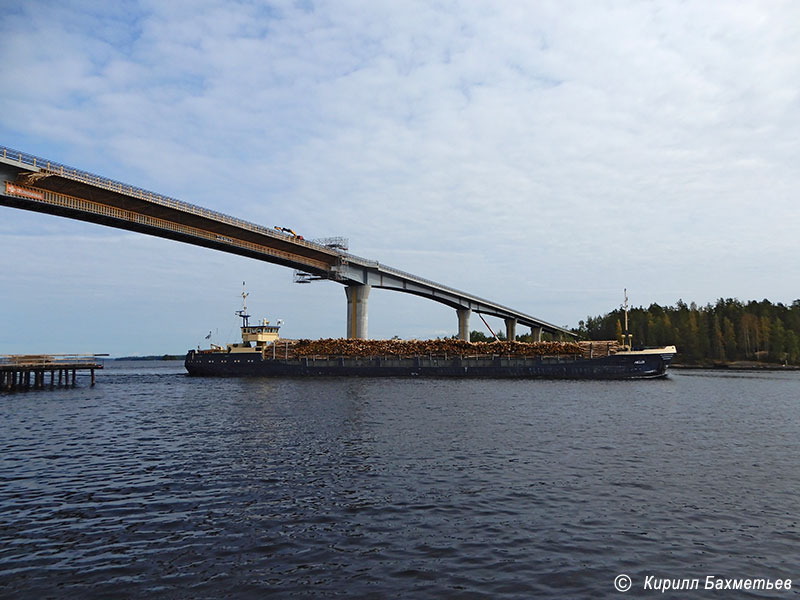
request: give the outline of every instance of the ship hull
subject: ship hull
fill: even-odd
[[[499,356],[479,357],[375,357],[273,358],[265,357],[259,352],[197,352],[193,350],[186,355],[185,366],[189,375],[213,377],[426,377],[459,378],[558,379],[600,379],[611,380],[660,378],[666,375],[673,353],[618,354],[600,358],[528,357]]]

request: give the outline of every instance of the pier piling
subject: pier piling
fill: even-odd
[[[61,354],[59,355],[0,355],[0,391],[10,392],[20,390],[43,390],[46,386],[46,377],[48,370],[50,374],[49,389],[55,389],[55,372],[58,371],[58,387],[77,387],[77,372],[89,370],[91,386],[96,384],[96,369],[103,369],[103,364],[97,358],[108,354]]]

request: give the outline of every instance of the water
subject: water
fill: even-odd
[[[800,373],[723,374],[712,372],[674,372],[669,380],[635,382],[461,381],[396,379],[246,380],[187,378],[179,362],[113,363],[98,373],[98,386],[0,395],[0,596],[7,598],[261,598],[266,596],[324,598],[559,598],[618,597],[612,582],[622,572],[633,578],[632,597],[663,596],[657,591],[641,589],[646,578],[701,578],[700,589],[662,597],[743,597],[743,592],[703,592],[704,576],[798,579],[791,591],[771,592],[773,598],[796,596],[800,583],[796,560],[800,549]]]

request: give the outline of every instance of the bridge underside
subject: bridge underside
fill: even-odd
[[[328,268],[337,262],[335,254],[322,252],[317,248],[306,246],[285,235],[274,233],[270,228],[258,228],[254,229],[241,227],[247,222],[234,219],[230,223],[219,220],[217,212],[205,211],[189,212],[179,205],[162,204],[152,201],[160,197],[151,195],[151,199],[128,195],[124,192],[98,187],[57,174],[45,172],[23,173],[16,178],[19,184],[53,192],[58,195],[90,201],[104,207],[114,207],[123,213],[129,213],[168,223],[178,223],[188,228],[213,234],[222,238],[234,238],[245,242],[264,245],[265,232],[269,234],[269,247],[274,250],[287,253],[297,260],[307,258],[315,262],[324,262]],[[159,232],[146,231],[152,235],[159,235]]]
[[[183,210],[181,206],[166,206],[114,191],[94,188],[80,182],[71,182],[59,176],[36,173],[10,173],[0,163],[0,179],[5,178],[5,195],[0,195],[0,205],[70,218],[169,239],[262,260],[328,277],[335,272],[339,259],[334,252],[323,247],[315,248],[311,244],[293,243],[287,236],[263,227],[246,229],[230,217],[230,222],[220,221],[212,211],[196,214]]]
[[[44,206],[39,203],[33,202],[23,199],[0,196],[0,205],[73,219],[154,236],[226,252],[254,259],[263,260],[264,251],[256,248],[236,247],[227,242],[208,238],[188,232],[166,230],[160,227],[151,225],[134,220],[128,220],[116,217],[93,214],[65,207]],[[272,255],[269,262],[291,268],[297,268],[297,261],[291,256],[283,257],[279,255]],[[306,263],[302,268],[317,273],[327,273],[327,269]]]

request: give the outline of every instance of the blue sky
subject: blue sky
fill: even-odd
[[[352,252],[568,326],[618,307],[625,287],[635,305],[713,302],[718,296],[790,302],[799,297],[800,265],[797,240],[800,139],[800,5],[789,2],[231,2],[31,2],[6,7],[0,16],[0,144],[266,225],[288,225],[307,237],[348,236]],[[216,342],[234,341],[241,281],[247,281],[252,315],[283,319],[286,337],[337,337],[345,334],[344,288],[331,282],[295,285],[289,269],[161,239],[0,207],[0,353],[41,352],[180,353],[203,342],[210,330]],[[412,297],[374,289],[370,297],[370,337],[433,337],[457,332],[455,311]],[[476,316],[471,328],[484,329]]]

